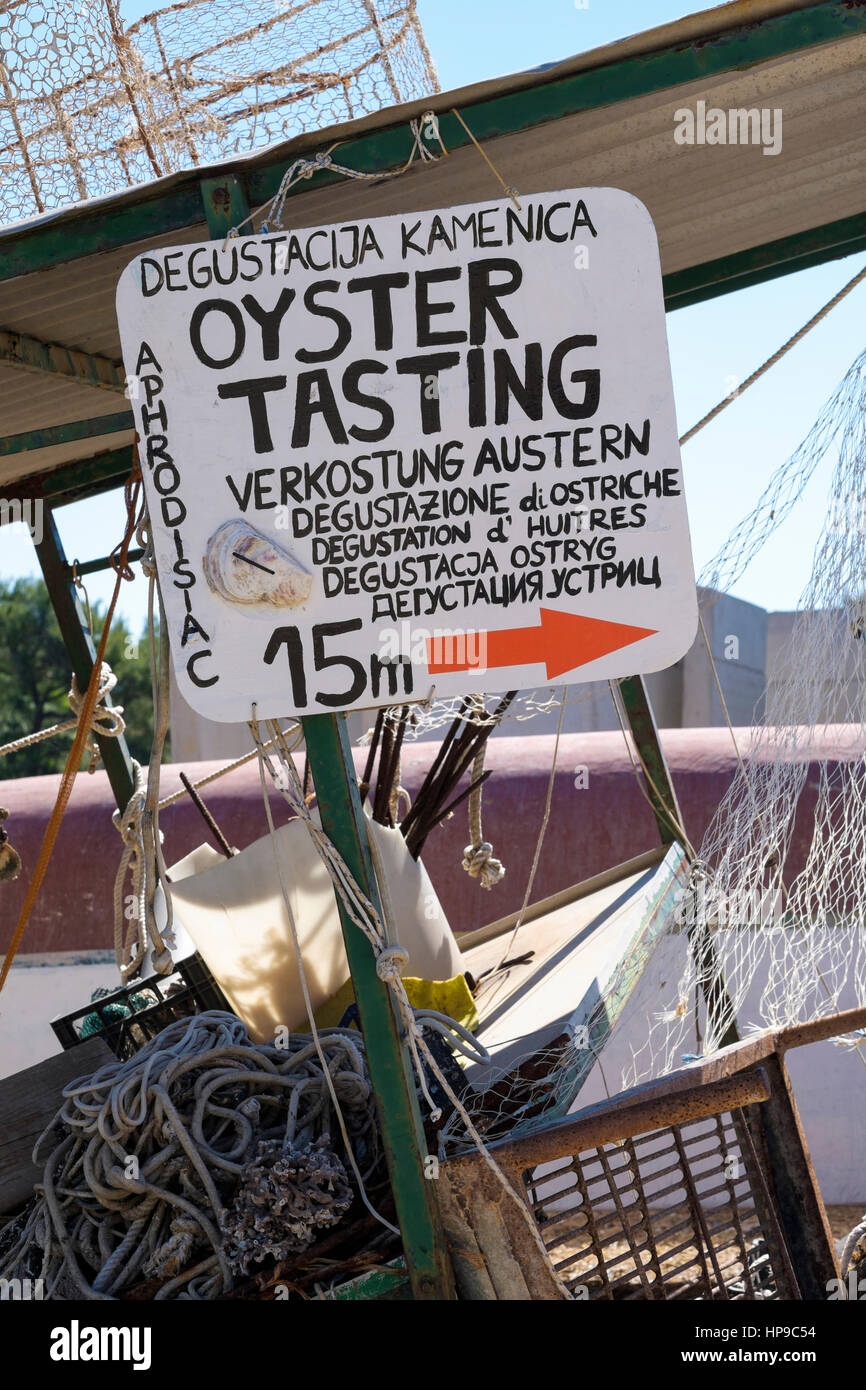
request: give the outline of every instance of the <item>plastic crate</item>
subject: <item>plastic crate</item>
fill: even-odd
[[[200,955],[196,954],[177,964],[171,974],[134,981],[53,1020],[51,1025],[64,1050],[69,1050],[92,1036],[101,1036],[119,1059],[124,1060],[130,1057],[172,1021],[210,1010],[232,1011],[218,984]]]

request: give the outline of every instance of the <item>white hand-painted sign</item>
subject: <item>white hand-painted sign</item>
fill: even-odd
[[[644,205],[620,190],[590,187],[458,208],[147,252],[128,265],[119,282],[117,305],[169,635],[180,692],[194,708],[215,721],[247,720],[254,700],[260,717],[350,709],[426,696],[610,678],[667,667],[688,650],[698,618],[677,440],[656,237]]]

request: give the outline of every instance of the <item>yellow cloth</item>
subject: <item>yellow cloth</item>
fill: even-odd
[[[414,1008],[435,1010],[448,1016],[471,1031],[477,1027],[479,1021],[475,1003],[464,975],[460,974],[448,980],[434,981],[411,977],[404,977],[403,982],[410,1003]],[[318,1028],[336,1027],[346,1010],[355,1000],[353,982],[350,978],[339,990],[316,1011],[314,1017]]]

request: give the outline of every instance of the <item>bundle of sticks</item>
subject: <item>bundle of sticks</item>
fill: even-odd
[[[516,690],[504,695],[493,711],[487,712],[480,696],[466,696],[447,732],[414,801],[400,825],[411,855],[417,859],[430,832],[487,780],[491,770],[484,771],[455,796],[457,785],[472,766],[488,738],[516,696]],[[372,814],[374,820],[391,827],[395,826],[397,809],[395,793],[402,744],[409,721],[416,717],[407,704],[399,708],[380,710],[377,715],[360,789],[362,801],[373,791]]]

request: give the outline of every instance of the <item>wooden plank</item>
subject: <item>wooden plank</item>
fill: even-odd
[[[482,989],[477,1000],[480,1021],[476,1034],[495,1058],[497,1069],[511,1070],[529,1055],[553,1044],[564,1032],[584,1039],[576,1045],[572,1067],[560,1074],[558,1091],[545,1110],[546,1120],[567,1113],[629,1000],[657,944],[670,928],[678,893],[686,881],[687,865],[683,849],[676,843],[669,847],[663,861],[620,883],[611,883],[597,892],[537,918],[513,945],[491,940],[466,952],[461,945],[465,967],[477,978],[497,964],[505,950],[518,958],[529,949],[534,954],[513,964],[503,979],[488,992]],[[529,1118],[517,1124],[516,1134],[538,1122]],[[474,1084],[483,1082],[470,1066],[467,1073]]]
[[[90,1074],[114,1058],[105,1041],[96,1037],[0,1081],[0,1215],[24,1203],[32,1195],[34,1183],[41,1179],[41,1169],[31,1160],[34,1144],[61,1106],[63,1087],[78,1078]]]
[[[495,939],[513,930],[519,920],[525,925],[559,908],[564,907],[655,866],[665,858],[668,846],[662,845],[649,851],[529,905],[525,911],[518,910],[507,916],[471,932],[461,933],[458,939],[461,950],[466,951]]]
[[[556,1280],[551,1262],[533,1238],[528,1224],[502,1187],[485,1166],[477,1152],[465,1159],[449,1159],[442,1165],[436,1186],[461,1298],[472,1301],[560,1301],[564,1295]],[[525,1196],[520,1175],[511,1175],[511,1181],[523,1205]]]
[[[456,1191],[452,1189],[448,1166],[444,1164],[435,1188],[453,1267],[459,1297],[469,1301],[496,1301],[497,1295],[487,1267],[487,1262],[480,1248],[475,1234],[461,1210]]]

